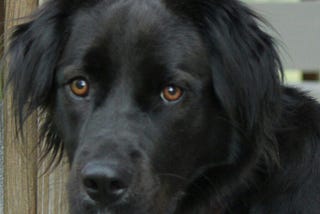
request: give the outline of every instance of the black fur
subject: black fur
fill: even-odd
[[[262,22],[246,5],[234,0],[129,0],[50,0],[34,14],[31,21],[17,27],[13,35],[9,53],[11,60],[9,82],[12,87],[16,118],[21,126],[30,113],[40,109],[45,120],[42,129],[41,141],[45,139],[45,154],[53,151],[53,156],[60,156],[65,150],[71,165],[71,173],[68,186],[71,213],[157,214],[260,213],[319,213],[320,206],[320,105],[314,100],[298,90],[283,86],[281,79],[282,68],[273,39],[261,29]],[[125,196],[115,201],[98,189],[99,182],[93,179],[85,183],[84,170],[101,167],[100,165],[120,172],[118,180],[127,183]],[[160,95],[165,86],[177,86],[183,90],[183,96],[175,102],[165,102]],[[89,93],[83,97],[75,96],[70,89],[70,84],[77,78],[85,79],[89,85]],[[99,200],[92,196],[92,188],[99,193]]]

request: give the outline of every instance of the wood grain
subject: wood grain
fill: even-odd
[[[39,166],[37,185],[38,187],[38,195],[37,200],[38,214],[68,214],[68,207],[66,189],[66,180],[68,176],[68,164],[66,159],[63,159],[61,163],[52,171],[46,172],[48,173],[43,174],[46,170],[49,162],[48,160],[43,162]]]
[[[17,139],[13,117],[12,103],[10,98],[11,92],[7,90],[4,97],[4,210],[5,214],[14,214],[21,213],[32,214],[36,213],[36,175],[37,171],[36,164],[36,153],[34,149],[35,142],[37,141],[38,132],[36,119],[33,115],[26,123],[25,138],[27,144],[23,145],[17,142]],[[34,0],[13,0],[11,1],[5,1],[5,34],[9,33],[13,26],[21,22],[19,18],[27,15],[37,6],[37,2]],[[5,45],[7,46],[8,42],[6,37]]]

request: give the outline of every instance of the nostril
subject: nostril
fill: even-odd
[[[109,182],[111,183],[110,184],[109,187],[111,192],[117,192],[122,190],[126,188],[125,187],[119,180],[113,180]]]
[[[118,200],[123,196],[126,191],[128,187],[129,180],[127,178],[131,176],[125,176],[123,172],[115,167],[88,164],[82,171],[82,181],[84,189],[90,198],[98,202],[103,203],[110,203],[114,202]]]
[[[83,181],[83,183],[86,189],[87,188],[88,190],[97,191],[98,191],[98,185],[94,179],[88,178],[84,178]]]

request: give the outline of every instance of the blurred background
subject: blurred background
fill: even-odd
[[[243,0],[267,20],[274,28],[273,30],[267,29],[278,41],[280,52],[285,70],[285,83],[291,85],[301,88],[309,92],[318,99],[320,99],[320,72],[320,20],[320,0],[314,0]]]

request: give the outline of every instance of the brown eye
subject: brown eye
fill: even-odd
[[[89,91],[89,86],[87,81],[83,79],[77,79],[73,80],[70,84],[70,88],[73,94],[75,94],[77,96],[83,97],[87,96],[87,95]]]
[[[178,100],[182,97],[183,93],[182,89],[179,87],[172,85],[171,85],[164,88],[161,93],[161,97],[164,101],[169,102],[173,102]]]

